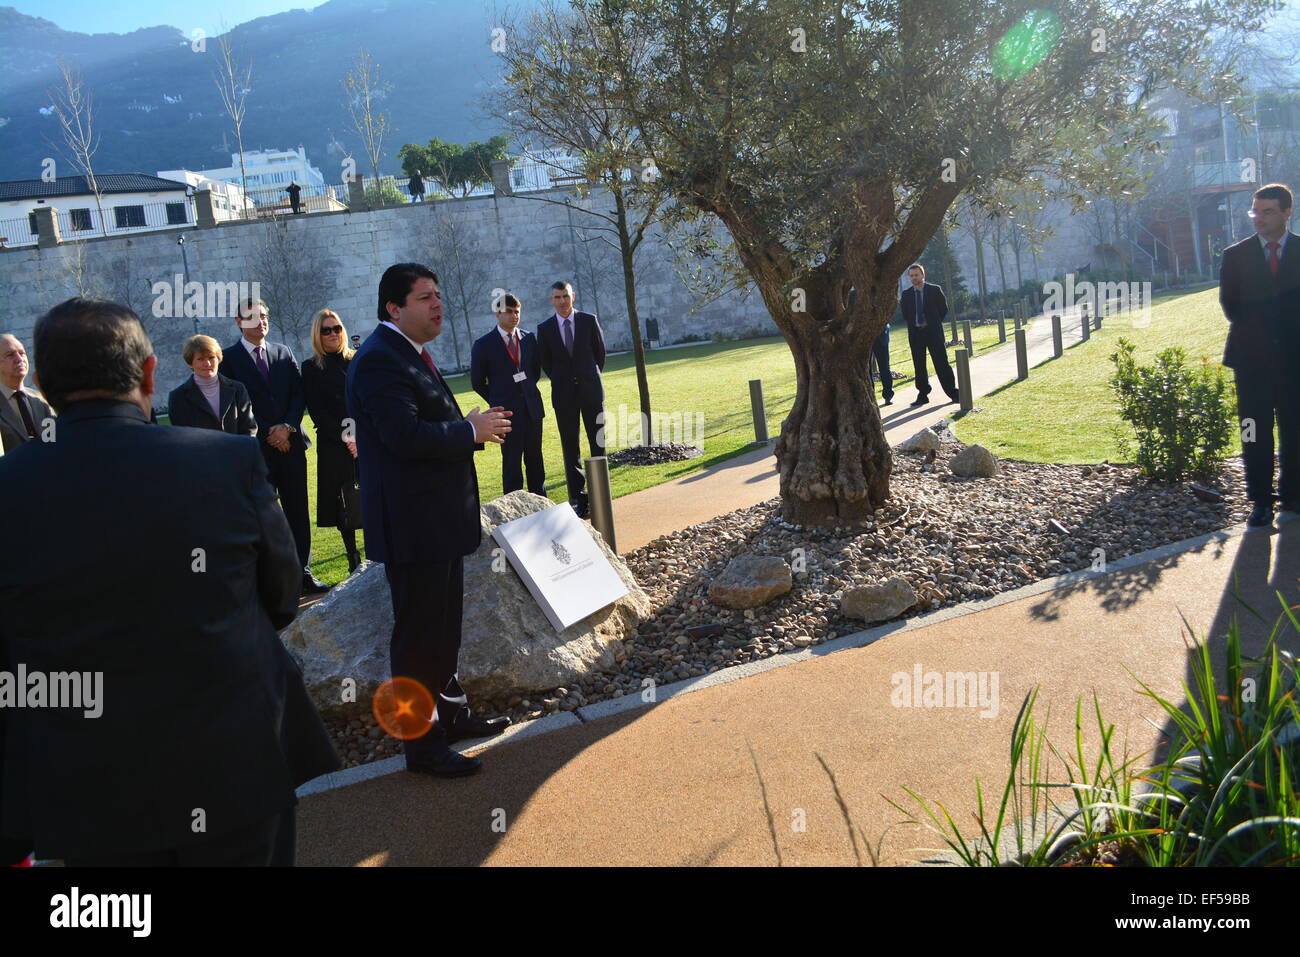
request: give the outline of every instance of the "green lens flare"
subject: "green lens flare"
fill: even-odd
[[[1047,10],[1033,10],[1028,13],[1004,35],[993,53],[993,74],[999,79],[1014,79],[1027,73],[1038,65],[1060,38],[1062,30],[1060,19],[1054,12]]]

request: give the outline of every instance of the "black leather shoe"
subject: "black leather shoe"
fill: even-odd
[[[923,396],[917,398],[914,402],[909,405],[913,406],[918,406],[930,403],[928,397]]]
[[[1300,513],[1300,500],[1283,500],[1280,504],[1280,510],[1283,512]]]
[[[489,737],[501,733],[512,723],[510,718],[506,716],[489,719],[475,716],[466,708],[460,711],[456,718],[446,730],[445,734],[449,743],[471,738]]]
[[[417,757],[407,756],[406,770],[415,773],[427,774],[439,777],[458,777],[473,774],[481,769],[482,763],[480,759],[462,755],[449,748],[431,755]]]
[[[1257,502],[1254,507],[1247,521],[1248,525],[1254,527],[1261,527],[1271,525],[1273,520],[1273,506],[1271,502]]]
[[[322,594],[328,592],[331,587],[319,581],[311,573],[305,573],[302,582],[302,594]]]
[[[882,405],[887,406],[892,405],[892,395],[884,398]]]

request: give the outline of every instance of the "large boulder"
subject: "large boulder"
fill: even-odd
[[[493,556],[498,547],[490,532],[498,525],[552,506],[549,499],[519,490],[480,507],[482,543],[465,561],[463,632],[458,664],[461,683],[471,695],[493,696],[546,690],[572,683],[586,674],[614,669],[622,640],[651,614],[651,602],[627,568],[594,528],[587,528],[628,589],[627,596],[557,633],[503,553]],[[393,623],[391,596],[382,565],[367,563],[284,629],[280,636],[302,668],[312,698],[322,710],[340,706],[344,679],[355,679],[355,701],[366,701],[390,675],[389,648]]]
[[[882,622],[896,617],[914,606],[918,599],[910,584],[903,577],[893,577],[880,584],[856,586],[846,590],[841,599],[841,613],[847,617],[862,619],[868,623]]]
[[[720,606],[735,609],[748,609],[758,607],[791,590],[793,582],[791,567],[779,556],[740,555],[733,559],[726,567],[720,576],[711,583],[709,591],[710,600]]]
[[[960,477],[978,477],[983,478],[992,477],[998,474],[999,466],[997,458],[987,449],[979,445],[972,445],[955,454],[949,463],[952,473]]]

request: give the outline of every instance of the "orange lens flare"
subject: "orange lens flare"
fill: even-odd
[[[397,677],[384,682],[376,691],[372,701],[372,710],[378,724],[388,734],[400,740],[411,740],[419,738],[431,730],[435,706],[433,696],[418,680],[405,677]]]

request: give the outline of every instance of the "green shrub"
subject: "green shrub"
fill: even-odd
[[[368,203],[372,208],[381,206],[402,205],[409,202],[410,197],[402,192],[391,177],[385,177],[377,181],[371,180],[364,183],[365,195]]]
[[[1172,483],[1189,476],[1207,476],[1222,459],[1233,438],[1233,403],[1230,390],[1220,368],[1212,369],[1205,359],[1197,372],[1187,368],[1183,349],[1175,347],[1160,352],[1152,366],[1138,366],[1133,357],[1135,346],[1121,337],[1118,350],[1109,357],[1117,369],[1109,382],[1118,398],[1120,418],[1132,427],[1136,442],[1122,429],[1115,430],[1121,454],[1132,459],[1147,477]]]

